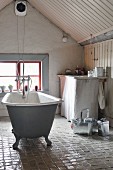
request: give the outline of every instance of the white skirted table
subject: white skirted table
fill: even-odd
[[[98,117],[98,102],[99,88],[100,80],[102,80],[102,81],[106,79],[105,77],[97,78],[97,77],[79,76],[68,76],[64,75],[64,78],[63,75],[58,75],[60,78],[60,83],[62,79],[63,78],[63,89],[61,89],[61,93],[62,98],[64,101],[61,106],[61,115],[67,118],[68,122],[69,121],[75,118],[79,118],[82,110],[88,108],[89,110],[89,117],[91,117],[97,119]],[[101,92],[104,89],[100,89]],[[84,117],[86,116],[84,115],[83,115]]]

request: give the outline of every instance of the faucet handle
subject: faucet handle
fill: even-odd
[[[28,81],[31,79],[30,75],[28,75]]]
[[[89,116],[89,108],[84,108],[86,109],[82,109],[81,114],[81,118],[82,116],[82,112],[83,114],[84,110],[87,115],[86,117],[88,118]]]
[[[89,116],[89,109],[87,107],[87,119]]]

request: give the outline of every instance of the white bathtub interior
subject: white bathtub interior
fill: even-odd
[[[22,97],[22,93],[14,92],[12,93],[8,95],[7,94],[6,102],[9,103],[40,103],[39,97],[37,96],[40,96],[36,94],[38,93],[32,93],[26,94],[26,97],[24,98]]]
[[[61,102],[61,99],[59,98],[54,97],[50,95],[40,92],[29,92],[28,95],[27,93],[25,97],[22,96],[22,93],[16,92],[11,92],[13,93],[9,93],[5,95],[2,101],[2,103],[7,104],[29,104],[27,105],[32,104],[49,104],[59,102]]]

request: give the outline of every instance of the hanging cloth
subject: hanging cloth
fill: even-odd
[[[105,107],[105,99],[104,92],[103,83],[101,81],[99,84],[99,91],[98,96],[98,100],[100,108],[100,109],[104,109]]]

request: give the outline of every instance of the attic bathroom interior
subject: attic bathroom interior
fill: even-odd
[[[93,170],[100,169],[113,170],[113,94],[112,96],[113,89],[113,0],[47,0],[1,0],[0,3],[0,170],[66,170],[70,169],[79,170]]]

